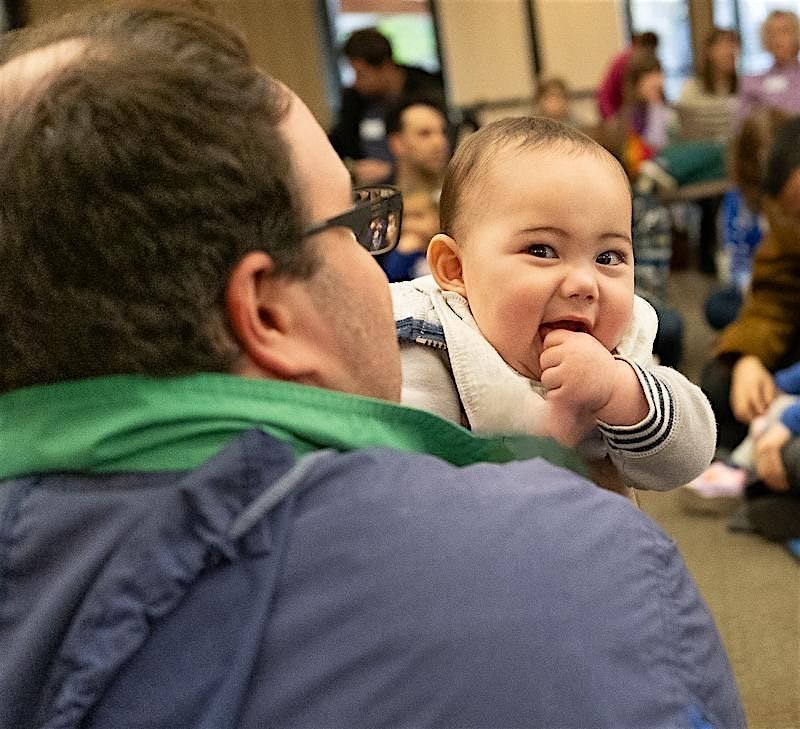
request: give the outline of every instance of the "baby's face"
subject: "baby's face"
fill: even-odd
[[[631,235],[631,202],[627,179],[611,160],[591,152],[566,152],[559,150],[503,151],[492,161],[484,182],[463,199],[466,214],[457,231],[464,286],[473,316],[482,333],[508,364],[525,376],[539,380],[543,338],[551,331],[559,328],[590,333],[610,351],[616,347],[632,318],[634,277]]]

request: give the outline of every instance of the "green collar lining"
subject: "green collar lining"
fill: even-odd
[[[538,457],[585,474],[585,467],[578,454],[547,439],[523,436],[483,437],[429,413],[383,401],[290,383],[246,378],[224,374],[200,374],[186,377],[157,379],[137,376],[112,376],[25,388],[0,396],[0,480],[40,472],[65,471],[105,472],[183,470],[196,467],[245,430],[257,428],[291,445],[298,455],[325,447],[342,451],[377,446],[430,454],[460,466],[483,461],[496,463]]]

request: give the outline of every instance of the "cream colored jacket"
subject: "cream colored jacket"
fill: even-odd
[[[481,334],[464,298],[454,292],[441,291],[430,275],[415,280],[391,285],[397,331],[401,346],[403,373],[402,404],[427,410],[481,433],[543,434],[543,406],[546,394],[541,383],[524,377],[511,368]],[[715,418],[704,394],[677,371],[653,364],[652,349],[658,322],[654,309],[640,297],[635,297],[633,322],[614,353],[633,366],[649,403],[649,412],[641,422],[631,426],[612,426],[598,421],[596,429],[578,448],[589,461],[609,457],[626,484],[643,489],[666,490],[689,482],[712,462],[716,438]]]

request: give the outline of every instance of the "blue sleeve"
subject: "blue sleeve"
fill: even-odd
[[[720,226],[723,243],[729,254],[730,275],[733,282],[739,286],[749,279],[754,252],[762,240],[762,233],[759,221],[759,216],[748,208],[739,190],[730,190],[725,195],[720,211]]]
[[[790,394],[800,394],[800,362],[775,373],[775,384],[783,391]]]
[[[781,422],[795,435],[800,434],[800,402],[790,405],[781,415]]]
[[[397,282],[410,280],[416,277],[415,270],[417,265],[420,260],[425,258],[426,254],[424,251],[402,252],[395,249],[386,255],[381,261],[381,265],[385,272],[390,282]]]

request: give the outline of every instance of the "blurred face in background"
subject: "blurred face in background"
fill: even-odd
[[[402,222],[403,226],[403,233],[412,232],[422,240],[426,249],[430,239],[439,231],[439,213],[437,203],[428,192],[413,192],[402,197],[404,201]]]
[[[643,74],[636,84],[636,97],[641,101],[649,103],[661,103],[664,99],[664,82],[663,73],[659,70],[654,70]]]
[[[773,221],[778,225],[790,231],[796,238],[800,238],[800,168],[792,172],[771,207]]]
[[[800,39],[798,35],[798,26],[796,17],[788,13],[770,16],[765,22],[762,32],[762,43],[764,47],[773,57],[776,63],[787,63],[795,61],[800,50]]]
[[[740,50],[740,45],[733,37],[725,35],[720,35],[710,44],[707,51],[710,64],[715,73],[722,75],[729,75],[734,73],[736,69],[736,64]]]
[[[553,87],[543,94],[540,100],[539,113],[543,116],[558,120],[566,120],[569,116],[569,101],[565,92],[559,88]]]
[[[347,59],[355,73],[355,80],[353,86],[358,92],[366,96],[381,96],[388,93],[387,84],[387,69],[391,69],[391,61],[378,66],[373,66],[363,59],[355,58]]]
[[[436,109],[425,104],[415,104],[402,111],[401,128],[390,136],[389,144],[393,155],[411,168],[427,174],[442,175],[449,159],[449,144],[447,136],[447,123],[445,117]]]

